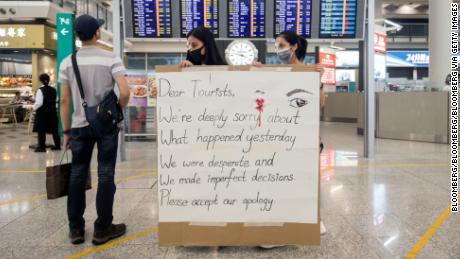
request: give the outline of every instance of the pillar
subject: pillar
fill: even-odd
[[[378,20],[384,19],[383,18],[383,0],[375,0],[375,11],[374,13],[376,22]]]
[[[430,55],[429,72],[430,88],[440,90],[444,87],[446,77],[450,72],[450,7],[453,0],[429,0],[429,47]]]

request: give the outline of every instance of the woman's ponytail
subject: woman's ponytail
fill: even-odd
[[[297,41],[298,41],[297,45],[298,43],[297,49],[295,53],[298,60],[303,62],[306,56],[308,43],[307,42],[303,37],[297,36],[298,37]]]

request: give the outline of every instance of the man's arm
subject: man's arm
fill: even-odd
[[[119,100],[121,107],[126,107],[128,104],[130,96],[130,90],[126,79],[124,75],[119,75],[115,77],[115,80],[119,88],[120,93]]]
[[[34,104],[33,108],[35,111],[39,109],[43,104],[43,95],[41,90],[39,89],[36,94],[35,100],[35,104]]]
[[[119,102],[121,106],[121,107],[125,107],[128,105],[130,94],[130,90],[127,81],[125,77],[125,68],[124,68],[122,60],[118,57],[114,57],[112,62],[111,69],[112,76],[118,86],[120,94],[119,97]]]
[[[60,95],[60,115],[62,126],[63,131],[71,130],[70,129],[70,116],[71,94],[70,87],[69,85],[61,84]]]

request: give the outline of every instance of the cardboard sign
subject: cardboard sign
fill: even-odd
[[[219,245],[284,244],[319,244],[318,176],[319,170],[319,72],[308,72],[308,68],[302,65],[301,72],[245,71],[218,71],[170,72],[164,73],[161,67],[156,68],[157,91],[158,143],[158,186],[160,237],[160,245]],[[281,236],[264,235],[268,229],[276,232]],[[299,230],[291,232],[293,225],[299,225]],[[215,237],[218,232],[222,232],[222,236]],[[300,229],[312,231],[303,233]],[[192,232],[199,236],[191,236]],[[176,235],[169,231],[174,230]]]

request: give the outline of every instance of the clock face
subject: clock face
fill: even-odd
[[[232,65],[247,65],[252,64],[255,60],[256,62],[258,52],[256,48],[251,42],[242,40],[238,40],[231,43],[226,50],[226,58],[228,63]]]

